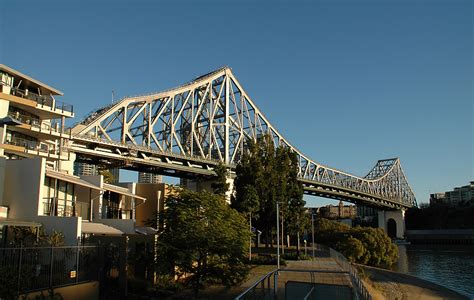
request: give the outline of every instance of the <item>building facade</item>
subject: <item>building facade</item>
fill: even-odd
[[[74,162],[74,175],[79,176],[95,176],[100,174],[100,171],[98,165],[82,162]],[[113,168],[106,171],[110,172],[111,178],[110,183],[118,183],[120,180],[120,169],[118,168]]]
[[[430,194],[430,205],[439,204],[443,204],[451,206],[470,205],[474,205],[474,181],[469,181],[471,182],[467,185],[459,187],[455,187],[452,191],[446,191],[446,192]]]
[[[342,201],[340,201],[338,206],[332,205],[328,205],[319,209],[319,214],[320,212],[321,217],[326,218],[332,219],[349,218],[355,218],[357,215],[357,209],[355,205],[344,205]]]
[[[56,170],[62,169],[61,162],[69,160],[69,154],[65,146],[65,142],[70,136],[70,132],[65,130],[65,119],[74,117],[73,106],[60,101],[56,99],[64,94],[60,91],[0,63],[0,156],[4,156],[10,159],[17,159],[39,157],[45,158],[48,166]]]
[[[10,227],[24,226],[29,227],[43,227],[47,234],[56,231],[64,233],[66,245],[75,245],[88,236],[118,236],[144,234],[138,233],[136,224],[137,208],[145,203],[146,198],[136,194],[136,183],[113,184],[104,182],[104,176],[97,174],[97,168],[84,164],[75,169],[77,173],[82,167],[80,176],[73,176],[74,168],[75,154],[68,151],[67,146],[71,136],[65,129],[65,119],[74,116],[73,107],[56,99],[63,95],[60,91],[9,67],[0,64],[0,235],[4,243]],[[118,179],[118,169],[110,173]]]
[[[162,183],[162,175],[155,174],[151,173],[139,172],[138,175],[138,183]]]

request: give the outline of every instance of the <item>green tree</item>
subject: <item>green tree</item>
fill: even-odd
[[[233,285],[241,281],[246,275],[247,269],[244,263],[245,255],[248,246],[249,236],[245,218],[236,211],[226,204],[225,200],[222,196],[209,193],[205,191],[199,192],[191,192],[184,189],[170,195],[166,201],[166,208],[160,215],[164,225],[159,231],[158,253],[165,259],[159,259],[160,263],[169,263],[159,268],[163,271],[171,273],[175,270],[177,276],[190,275],[189,281],[193,288],[197,297],[199,290],[204,282],[218,282],[228,285]]]
[[[239,212],[247,213],[251,210],[257,227],[263,230],[265,238],[266,247],[272,242],[271,235],[272,230],[276,227],[276,203],[279,203],[282,225],[282,237],[285,228],[284,223],[298,224],[298,220],[303,218],[304,212],[303,189],[297,179],[298,170],[297,155],[287,147],[280,146],[275,149],[273,138],[269,135],[260,136],[256,141],[250,139],[246,141],[246,151],[242,156],[239,163],[236,168],[236,177],[234,182],[235,192],[235,197],[232,204]],[[255,206],[255,201],[248,201],[246,198],[248,194],[249,186],[253,187],[259,204]],[[287,229],[294,234],[302,231],[302,227],[296,226],[292,226]]]
[[[388,236],[383,229],[379,228],[363,227],[358,226],[353,228],[343,224],[325,219],[318,219],[315,223],[315,236],[316,242],[329,246],[341,252],[350,260],[357,263],[370,265],[378,267],[389,267],[398,261],[398,249]]]
[[[227,167],[222,164],[218,164],[214,169],[214,172],[215,170],[217,176],[216,177],[212,183],[211,186],[216,194],[223,195],[227,194],[226,193],[229,189],[229,184],[227,181],[228,174],[228,170]]]
[[[101,169],[97,172],[100,173],[98,174],[103,176],[105,184],[106,183],[112,183],[115,179],[111,171],[107,169]]]

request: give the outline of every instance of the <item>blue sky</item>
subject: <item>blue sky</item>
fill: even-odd
[[[250,1],[227,3],[223,1],[178,1],[174,3],[162,1],[53,1],[20,1],[0,0],[0,61],[57,88],[65,93],[63,100],[75,105],[76,121],[94,108],[110,102],[112,89],[120,97],[157,91],[173,87],[224,65],[230,66],[247,92],[279,131],[300,150],[318,162],[359,175],[365,175],[379,158],[400,157],[405,171],[419,202],[426,202],[431,192],[443,191],[474,181],[473,166],[473,12],[472,1],[451,0],[417,1],[333,1],[254,3]],[[312,205],[321,205],[332,202],[318,198],[305,198]]]

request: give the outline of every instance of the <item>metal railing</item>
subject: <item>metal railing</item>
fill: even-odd
[[[42,121],[38,118],[36,118],[16,112],[9,112],[8,115],[14,119],[19,121],[24,124],[29,125],[34,128],[41,132],[52,133],[61,133],[61,129],[59,123],[53,122],[55,123],[47,123]],[[70,136],[70,129],[68,134],[67,132],[64,133]]]
[[[7,137],[5,141],[5,144],[7,144],[24,147],[28,150],[50,154],[56,155],[57,151],[52,147],[44,143],[40,142],[17,137]]]
[[[349,273],[353,287],[357,291],[358,299],[371,300],[372,298],[369,293],[359,276],[357,271],[347,259],[342,254],[335,250],[331,248],[329,248],[330,255],[342,269],[345,272]]]
[[[54,110],[59,110],[62,112],[66,112],[73,113],[73,105],[64,102],[58,101],[51,95],[40,95],[32,92],[28,90],[24,90],[16,87],[11,87],[11,94],[15,96],[35,101],[38,105],[45,106],[49,107]]]
[[[253,299],[277,299],[279,294],[283,299],[342,299],[371,300],[372,298],[352,264],[339,252],[331,248],[321,245],[317,245],[318,249],[329,253],[329,255],[340,267],[342,271],[310,270],[284,269],[276,269],[263,276],[241,294],[235,298],[236,300]],[[317,283],[318,276],[323,276],[329,274],[335,275],[338,274],[348,276],[350,281],[347,285],[338,286],[321,284]],[[306,280],[293,281],[288,280],[284,286],[278,287],[278,277],[283,273],[292,273],[304,273],[308,274]],[[287,279],[293,279],[289,276]]]
[[[35,291],[55,288],[63,286],[98,280],[99,272],[98,262],[99,254],[99,248],[96,246],[71,246],[67,247],[37,247],[15,248],[0,248],[0,298],[10,298],[21,294]]]
[[[350,285],[331,285],[323,283],[325,281],[317,282],[321,277],[330,276],[348,276],[347,272],[341,271],[316,270],[298,269],[275,269],[262,277],[242,293],[235,298],[236,300],[261,299],[267,300],[272,299],[338,299],[342,300],[357,299],[353,289]],[[290,279],[298,279],[296,281]]]

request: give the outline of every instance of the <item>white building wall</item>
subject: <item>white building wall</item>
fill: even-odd
[[[3,201],[4,205],[9,207],[9,218],[30,219],[37,217],[39,212],[43,210],[41,198],[45,174],[45,158],[32,158],[34,159],[10,160],[6,160],[4,187],[4,197]]]
[[[81,235],[82,225],[82,217],[66,217],[44,216],[37,216],[34,220],[42,224],[44,229],[45,229],[45,233],[50,234],[54,231],[61,232],[65,235],[65,245],[70,246],[77,245],[78,242]]]
[[[93,221],[100,219],[101,219],[102,215],[103,193],[102,191],[97,190],[93,190],[90,195],[92,196],[92,216],[91,216]],[[104,183],[103,177],[102,175],[98,175],[96,176],[81,176],[81,180],[82,179],[93,184],[102,188]]]

